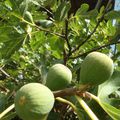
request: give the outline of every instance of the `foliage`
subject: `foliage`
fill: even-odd
[[[116,10],[109,11],[110,4],[106,8],[102,6],[100,10],[95,9],[88,11],[90,5],[82,4],[75,14],[68,14],[71,7],[70,1],[64,0],[58,0],[54,2],[51,0],[52,4],[46,6],[45,1],[40,0],[1,0],[0,3],[0,70],[0,120],[20,120],[16,114],[14,109],[9,107],[14,101],[14,97],[16,92],[19,88],[25,84],[29,83],[34,82],[45,84],[46,80],[46,76],[50,67],[56,63],[60,63],[65,65],[71,69],[73,77],[72,82],[68,87],[68,89],[62,90],[59,94],[55,92],[54,95],[62,98],[56,98],[56,102],[53,109],[48,116],[48,120],[62,119],[77,120],[77,119],[84,120],[96,117],[95,114],[101,120],[105,119],[106,120],[114,119],[119,120],[119,115],[120,111],[119,108],[120,94],[119,85],[120,57],[119,59],[120,51],[120,31],[120,11],[114,11]],[[72,86],[76,86],[78,89],[78,84],[80,76],[80,70],[81,64],[87,54],[94,51],[98,51],[106,54],[112,58],[114,62],[115,70],[117,73],[115,72],[110,80],[98,86],[95,86],[88,88],[88,86],[80,86],[80,91]],[[6,110],[10,111],[7,115]],[[77,96],[74,94],[77,90]],[[87,105],[92,109],[85,109],[89,107]],[[91,113],[91,110],[93,111],[91,115],[88,114]],[[97,104],[96,106],[93,104]]]

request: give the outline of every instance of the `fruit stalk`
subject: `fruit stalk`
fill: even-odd
[[[15,105],[13,104],[11,105],[5,110],[0,114],[0,119],[3,117],[15,107]]]
[[[71,102],[67,100],[60,97],[57,97],[56,100],[58,100],[60,102],[70,105],[75,112],[76,112],[79,119],[80,120],[81,120],[82,116],[78,111],[77,107]]]
[[[75,96],[78,101],[83,108],[89,116],[91,119],[92,120],[99,120],[97,117],[89,107],[85,102],[83,99],[78,96]]]
[[[56,100],[69,105],[73,108],[74,111],[76,111],[76,106],[74,104],[67,100],[60,97],[57,97]]]

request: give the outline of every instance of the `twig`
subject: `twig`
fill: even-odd
[[[85,56],[91,52],[100,50],[105,48],[111,45],[118,44],[120,44],[120,41],[115,42],[117,41],[114,42],[105,44],[94,48],[93,49],[86,52],[78,55],[78,56],[68,58],[71,59],[75,59],[80,57]]]
[[[88,89],[90,86],[86,85],[81,85],[78,89],[78,87],[67,88],[62,90],[54,91],[53,92],[54,96],[57,97],[70,96],[75,95],[79,93],[79,94]]]
[[[0,91],[5,91],[3,92],[8,93],[9,91],[10,90],[0,85]]]
[[[29,24],[30,26],[35,27],[40,30],[48,33],[54,35],[58,36],[62,38],[65,38],[65,36],[61,34],[55,32],[51,32],[50,30],[42,28],[43,27],[40,27],[33,23],[31,23],[27,21],[23,18],[19,16],[15,15],[17,14],[11,14],[14,16],[19,19],[25,23]]]
[[[65,66],[69,55],[70,53],[71,55],[71,46],[68,39],[68,20],[66,18],[65,23],[65,38],[64,39],[66,42],[69,50],[68,51],[68,56],[65,48],[64,46],[64,62]]]
[[[1,67],[0,70],[0,71],[9,78],[11,76],[9,74],[5,72]]]
[[[40,30],[48,33],[54,35],[58,36],[62,38],[65,38],[65,36],[61,34],[55,32],[51,32],[51,31],[40,27],[36,25],[33,26]]]
[[[107,5],[105,9],[105,12],[108,12],[110,8],[109,8],[113,0],[109,0]]]
[[[98,27],[104,18],[104,16],[102,16],[97,23],[95,27],[92,32],[88,35],[86,39],[82,42],[74,49],[70,52],[73,53],[77,51],[81,46],[89,40],[96,31]]]
[[[7,75],[5,76],[11,79],[15,82],[16,85],[18,85],[18,83],[16,79],[8,74],[7,72],[3,70],[4,69],[0,67],[0,71],[5,75]]]
[[[77,88],[66,88],[66,89],[55,91],[53,91],[54,96],[57,97],[70,96],[74,95],[79,89]]]
[[[40,4],[40,8],[41,8],[51,16],[53,16],[53,14],[50,10],[46,8],[41,5]]]
[[[97,5],[96,3],[95,9],[99,9],[103,0],[98,0]]]
[[[64,46],[63,53],[63,57],[64,65],[66,65],[67,59],[67,54],[65,48],[65,44]]]
[[[68,39],[68,20],[66,20],[65,23],[65,39],[67,43],[67,45],[69,49],[69,53],[67,54],[71,54],[71,46]]]

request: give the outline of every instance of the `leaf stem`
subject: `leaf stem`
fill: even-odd
[[[92,120],[99,120],[97,117],[89,107],[85,102],[83,99],[78,96],[75,96],[78,101],[83,108],[89,116],[91,119]]]
[[[38,26],[36,24],[32,23],[31,23],[27,21],[22,17],[20,16],[15,15],[17,14],[11,14],[16,17],[25,23],[26,23],[32,26],[33,27],[35,27],[40,30],[48,33],[54,35],[58,36],[62,38],[65,38],[65,36],[61,34],[55,32],[51,32],[51,31]]]
[[[7,77],[13,80],[16,85],[18,85],[17,78],[16,80],[13,76],[9,75],[6,71],[4,71],[2,67],[0,67],[0,71]]]
[[[86,92],[87,95],[94,100],[99,104],[100,104],[100,101],[98,97],[88,92]]]
[[[0,119],[3,117],[15,107],[15,105],[13,104],[10,106],[0,114]]]
[[[56,100],[58,100],[60,102],[70,105],[75,112],[76,112],[77,116],[79,119],[80,120],[82,120],[82,116],[79,112],[76,106],[71,102],[67,100],[60,97],[57,97]]]

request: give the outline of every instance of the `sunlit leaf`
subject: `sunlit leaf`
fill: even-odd
[[[87,4],[82,4],[80,8],[77,10],[76,15],[79,14],[77,15],[85,14],[88,10],[89,9],[89,5]]]
[[[120,85],[120,72],[119,71],[115,71],[113,75],[110,80],[107,81],[99,86],[98,95],[98,96],[100,99],[100,100],[110,104],[117,107],[120,105],[119,103],[120,101],[120,97],[118,93],[117,95],[117,91],[119,91]]]
[[[5,108],[5,107],[7,99],[6,95],[5,95],[1,93],[0,94],[0,114]]]

